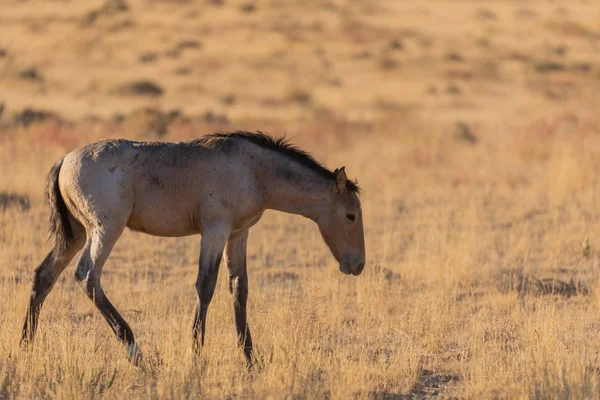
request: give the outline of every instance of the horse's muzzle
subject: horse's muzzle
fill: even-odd
[[[364,268],[365,262],[364,260],[357,258],[345,258],[340,264],[340,271],[345,274],[357,276],[361,274]]]

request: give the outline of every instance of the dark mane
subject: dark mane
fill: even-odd
[[[197,139],[197,142],[206,145],[213,145],[222,141],[232,139],[243,139],[259,146],[279,153],[293,160],[317,173],[325,178],[335,180],[335,174],[320,163],[310,154],[290,143],[288,139],[284,137],[275,138],[266,133],[260,132],[237,131],[228,133],[219,133],[209,134]],[[346,188],[354,193],[360,193],[360,189],[358,185],[357,181],[348,179]]]

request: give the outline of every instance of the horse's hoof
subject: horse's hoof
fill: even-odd
[[[135,366],[138,367],[141,365],[143,359],[142,352],[139,346],[135,343],[129,343],[127,346],[127,360]]]

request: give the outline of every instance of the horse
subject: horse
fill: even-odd
[[[248,365],[252,365],[253,343],[247,320],[248,279],[246,257],[249,229],[259,221],[265,210],[270,209],[303,216],[315,222],[343,274],[358,276],[365,266],[365,248],[362,210],[357,182],[347,178],[344,167],[331,171],[283,137],[276,138],[261,132],[213,133],[187,142],[144,142],[119,139],[100,141],[72,151],[53,165],[47,180],[46,197],[51,210],[49,229],[55,245],[34,272],[33,284],[20,343],[25,347],[33,341],[42,305],[61,273],[79,251],[83,249],[75,269],[75,279],[108,323],[119,341],[126,346],[128,360],[135,365],[140,365],[142,354],[131,328],[109,300],[101,285],[103,267],[113,247],[125,228],[156,236],[177,237],[200,234],[199,270],[195,284],[197,303],[192,327],[194,354],[199,354],[204,343],[207,314],[215,289],[219,267],[224,254],[228,271],[229,288],[233,301],[238,346],[242,349]]]

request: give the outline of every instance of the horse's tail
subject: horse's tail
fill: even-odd
[[[69,221],[69,212],[60,191],[58,179],[63,162],[63,158],[60,158],[51,169],[48,176],[46,190],[46,199],[50,207],[49,229],[50,235],[54,237],[55,245],[55,249],[59,251],[64,251],[73,238],[73,231]]]

